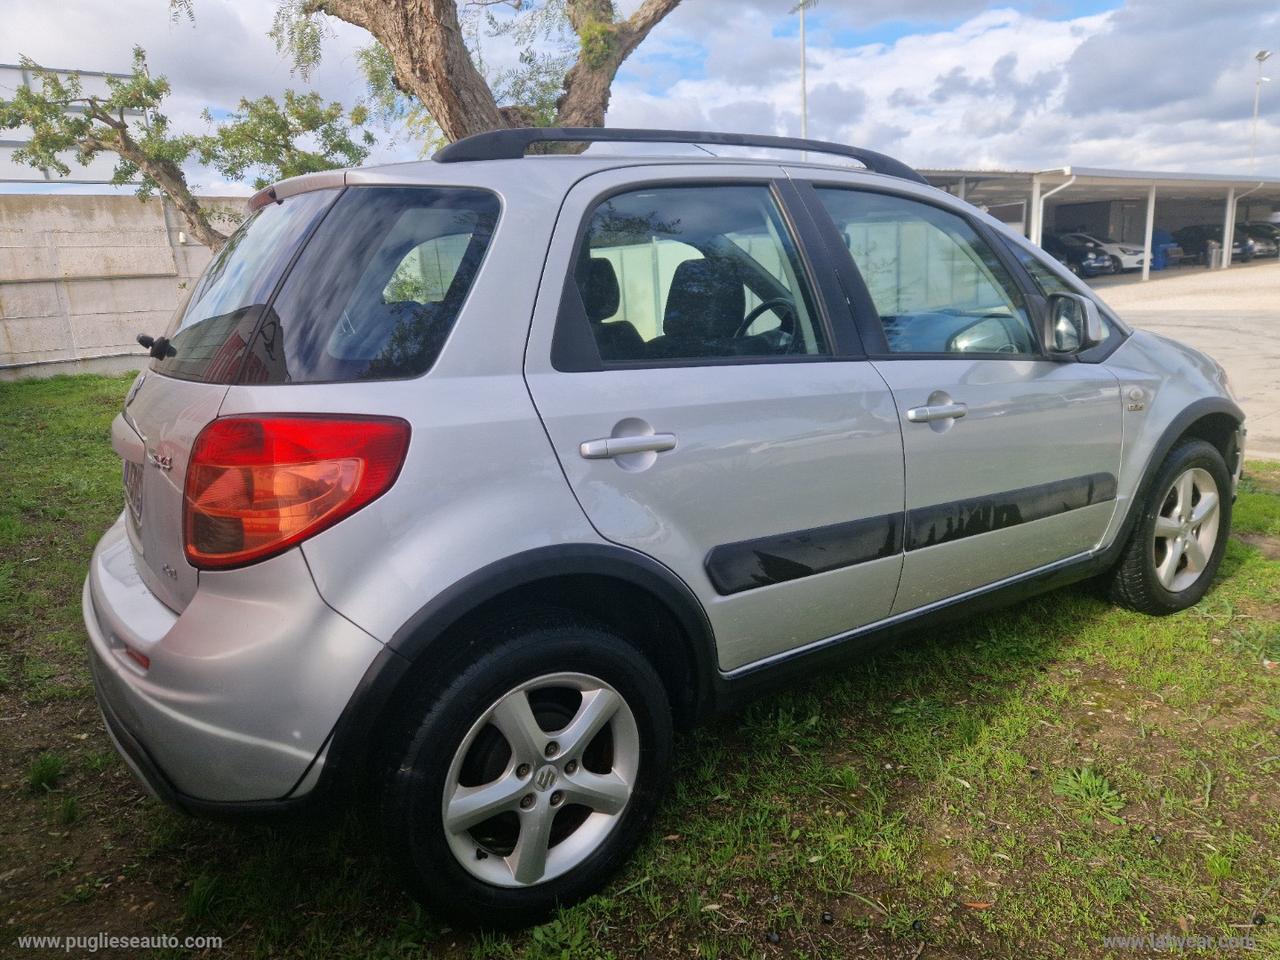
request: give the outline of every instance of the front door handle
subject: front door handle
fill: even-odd
[[[961,402],[949,402],[946,403],[916,407],[907,410],[907,419],[914,423],[923,423],[942,420],[963,418],[967,412],[967,405]]]
[[[583,459],[604,459],[633,454],[648,452],[660,452],[672,450],[676,445],[675,434],[665,433],[615,437],[585,441],[580,444],[579,451]]]

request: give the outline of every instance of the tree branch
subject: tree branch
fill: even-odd
[[[623,56],[623,59],[646,38],[650,31],[679,5],[680,0],[644,0],[641,6],[628,20],[626,24],[631,46]]]
[[[619,24],[601,20],[590,14],[593,9],[599,14],[606,9],[612,18],[613,5],[611,0],[570,0],[568,7],[571,21],[582,42],[582,51],[577,61],[565,76],[565,91],[558,103],[557,124],[564,126],[598,127],[604,125],[613,81],[620,66],[660,21],[679,4],[680,0],[645,0],[631,17]]]
[[[117,133],[117,141],[108,146],[153,180],[160,189],[174,204],[195,237],[215,253],[225,244],[227,238],[211,226],[206,213],[190,190],[181,168],[167,160],[154,158],[145,153],[125,130]]]

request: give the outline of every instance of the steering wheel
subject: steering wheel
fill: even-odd
[[[796,313],[794,303],[791,299],[783,297],[775,297],[761,302],[747,314],[735,332],[734,337],[739,338],[747,336],[747,332],[757,319],[766,312],[778,309],[781,329],[789,334],[793,334],[794,328],[796,319]]]

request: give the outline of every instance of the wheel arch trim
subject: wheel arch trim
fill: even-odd
[[[411,670],[429,659],[453,626],[488,602],[510,591],[546,580],[583,575],[610,578],[645,592],[670,613],[687,637],[686,652],[690,660],[694,719],[715,710],[717,668],[714,637],[707,615],[691,589],[669,569],[641,552],[609,544],[572,543],[547,546],[514,554],[464,576],[423,605],[398,630],[369,667],[330,736],[324,767],[314,792],[322,792],[336,777],[352,774],[378,733],[379,725]]]
[[[1161,465],[1180,440],[1184,438],[1195,424],[1211,416],[1224,415],[1233,420],[1239,428],[1246,416],[1238,405],[1226,397],[1204,397],[1190,403],[1171,419],[1161,432],[1145,462],[1127,506],[1125,517],[1118,527],[1114,538],[1104,551],[1109,560],[1119,556],[1144,508],[1147,497]]]

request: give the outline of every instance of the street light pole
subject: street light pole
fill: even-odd
[[[800,66],[801,138],[808,139],[807,111],[807,75],[806,52],[806,21],[805,14],[807,9],[816,5],[819,0],[800,0],[789,10],[791,14],[799,13]]]
[[[1256,163],[1257,137],[1261,89],[1264,82],[1269,82],[1269,78],[1262,77],[1262,67],[1264,62],[1272,56],[1272,52],[1267,50],[1260,50],[1254,55],[1258,65],[1258,73],[1255,86],[1250,156],[1250,173],[1254,172]]]
[[[800,67],[801,97],[801,135],[803,139],[808,139],[807,112],[806,37],[805,14],[805,5],[801,4],[799,10]],[[1256,122],[1257,107],[1255,103],[1255,139],[1256,137]]]

